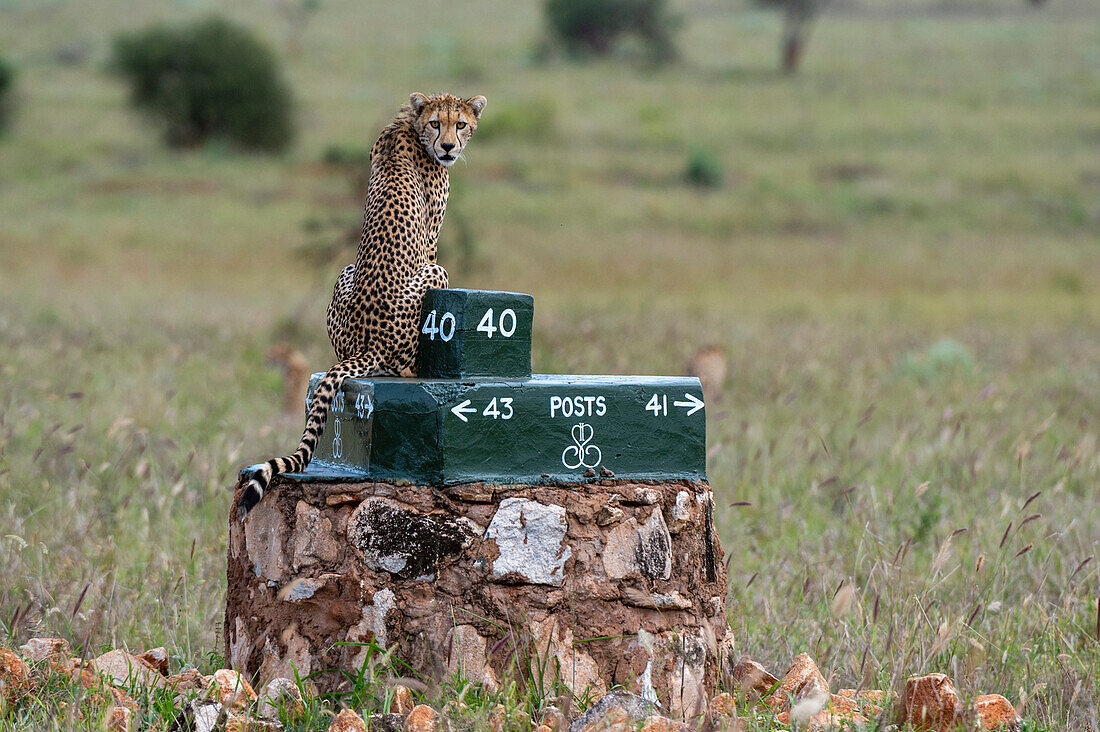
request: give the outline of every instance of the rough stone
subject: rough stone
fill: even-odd
[[[283,728],[282,724],[276,721],[255,718],[243,712],[238,712],[230,711],[227,715],[224,732],[281,732]]]
[[[514,576],[523,582],[556,586],[561,586],[564,578],[564,566],[573,553],[563,542],[567,528],[566,511],[561,506],[547,505],[532,500],[512,497],[501,502],[485,534],[485,538],[495,540],[500,555],[492,562],[492,576],[496,579]]]
[[[30,661],[39,663],[44,662],[66,662],[73,656],[69,642],[63,638],[33,638],[19,648],[24,658]]]
[[[449,727],[443,717],[432,707],[425,705],[418,705],[407,716],[404,723],[404,732],[445,732]]]
[[[654,715],[646,719],[641,728],[641,732],[688,732],[691,728],[682,722],[673,721],[667,717],[659,715]]]
[[[693,509],[694,503],[692,494],[687,491],[681,491],[677,493],[675,502],[669,510],[669,514],[667,522],[668,531],[672,534],[677,534],[686,528],[691,524],[693,516]]]
[[[167,678],[169,669],[169,659],[167,650],[163,647],[158,647],[146,651],[138,656],[137,660],[158,673]]]
[[[780,680],[772,675],[759,663],[747,656],[742,656],[734,665],[731,676],[733,688],[737,691],[752,692],[758,695],[769,694],[776,690]]]
[[[273,679],[266,684],[259,695],[259,701],[257,712],[260,717],[269,720],[277,720],[281,709],[290,720],[295,720],[301,717],[305,711],[304,699],[296,683],[291,679],[283,677]]]
[[[955,688],[949,677],[941,673],[933,673],[907,679],[897,722],[899,725],[909,724],[919,729],[946,732],[953,729],[960,716],[959,701]]]
[[[212,684],[212,677],[203,675],[196,669],[189,669],[176,674],[168,676],[163,683],[164,687],[176,693],[177,697],[187,698],[203,694]]]
[[[367,728],[365,722],[361,716],[353,710],[349,709],[344,709],[335,717],[328,728],[328,732],[366,732]]]
[[[693,720],[706,713],[707,703],[705,678],[706,652],[706,642],[701,636],[684,631],[681,635],[675,651],[675,659],[670,677],[672,687],[681,691],[671,696],[670,711],[672,717],[687,720]]]
[[[415,708],[416,704],[411,691],[408,687],[398,684],[393,688],[393,697],[390,708],[390,712],[402,715],[407,715]]]
[[[624,515],[623,510],[615,506],[603,506],[598,511],[595,518],[597,525],[602,527],[614,524],[622,520]]]
[[[347,524],[347,536],[351,544],[360,551],[367,566],[376,570],[382,570],[405,579],[431,578],[442,564],[455,557],[468,545],[473,536],[467,524],[446,516],[421,513],[388,498],[369,498],[357,507]]]
[[[286,537],[267,566],[283,568],[279,581],[257,573],[254,551],[229,552],[225,638],[231,666],[260,681],[309,674],[320,691],[332,691],[366,660],[367,643],[377,643],[423,679],[433,683],[460,668],[472,680],[494,687],[503,674],[519,674],[510,655],[517,638],[537,648],[536,636],[551,643],[549,676],[560,675],[579,694],[589,685],[597,692],[620,685],[672,708],[673,700],[691,696],[701,674],[707,689],[718,685],[718,654],[727,654],[728,627],[721,611],[726,590],[722,553],[709,518],[710,492],[705,483],[686,480],[640,484],[601,478],[579,489],[575,483],[504,484],[493,486],[493,503],[481,502],[485,495],[414,484],[384,482],[333,482],[283,477],[262,503],[281,515]],[[561,584],[537,584],[520,574],[531,570],[532,561],[512,572],[494,572],[502,563],[502,527],[510,505],[551,507],[557,526],[552,547]],[[291,529],[314,511],[329,524],[338,551],[332,560],[321,559],[292,572],[297,541]],[[611,535],[626,525],[631,529],[626,556],[633,568],[629,577],[616,577],[606,570],[604,551]],[[681,491],[693,496],[689,526],[672,537],[664,523]],[[438,526],[450,526],[453,542],[438,552],[427,539],[411,553],[406,527],[416,524],[439,545]],[[531,547],[534,520],[525,507],[509,523],[518,543]],[[682,637],[703,649],[703,664],[684,667]],[[624,513],[619,523],[600,528],[595,517],[609,505]],[[642,549],[642,530],[664,548],[653,562]],[[244,522],[233,520],[229,533],[252,524],[251,516]],[[332,506],[326,499],[337,493],[346,497]],[[667,580],[659,579],[666,567],[672,570]]]
[[[101,655],[91,662],[91,667],[105,678],[112,684],[125,687],[135,684],[148,688],[159,685],[163,677],[158,673],[124,650],[116,649]]]
[[[9,649],[0,647],[0,701],[18,699],[31,688],[31,669],[19,656]]]
[[[293,564],[294,570],[321,562],[331,562],[337,558],[338,548],[333,536],[331,521],[323,515],[321,511],[300,500],[295,508],[294,549]]]
[[[769,707],[781,709],[799,702],[807,702],[806,707],[817,705],[817,709],[812,713],[815,714],[826,706],[830,697],[829,686],[813,660],[807,653],[800,653],[795,659],[779,684],[778,689],[764,701]]]
[[[726,692],[722,692],[711,699],[708,710],[712,716],[719,717],[728,717],[737,718],[737,713],[735,700],[732,695]]]
[[[1018,732],[1022,727],[1022,719],[1008,699],[998,694],[988,694],[976,697],[973,702],[973,707],[981,728],[986,730],[1003,729]]]
[[[877,716],[881,713],[887,699],[887,692],[880,690],[859,690],[848,688],[841,688],[833,698],[835,707],[837,696],[844,697],[853,701],[856,709],[868,716]]]
[[[595,724],[606,718],[613,709],[621,710],[623,722],[629,723],[640,723],[647,719],[654,714],[660,714],[662,710],[659,705],[640,696],[621,690],[614,690],[604,695],[588,708],[585,712],[574,720],[570,726],[569,732],[580,732],[590,725]]]
[[[174,720],[169,728],[170,732],[214,732],[223,715],[223,707],[219,702],[209,699],[197,699],[188,702]]]
[[[404,724],[407,714],[391,713],[385,714],[377,714],[369,715],[366,720],[367,726],[371,732],[402,732],[404,728]]]
[[[632,721],[628,713],[621,706],[613,706],[602,716],[581,728],[581,732],[633,732],[637,726],[637,722]]]
[[[619,524],[608,534],[606,546],[603,553],[603,565],[608,576],[618,579],[639,575],[652,580],[668,580],[671,574],[671,539],[659,508],[654,508],[645,524],[640,525],[633,517]]]
[[[495,690],[497,683],[490,666],[487,666],[487,642],[472,625],[465,624],[456,626],[450,632],[447,644],[449,649],[447,664],[449,673],[459,673],[465,678],[471,681],[483,683]],[[404,711],[407,713],[411,708]]]
[[[237,671],[230,669],[219,669],[212,676],[212,690],[213,697],[228,709],[245,709],[256,701],[257,695],[247,680]]]
[[[542,674],[543,688],[551,688],[556,676],[575,696],[594,692],[602,694],[607,690],[607,686],[594,659],[575,645],[572,631],[568,628],[560,628],[556,617],[551,616],[540,623],[531,625],[532,641],[537,657],[531,659],[531,674]]]
[[[124,707],[114,707],[106,711],[106,716],[104,720],[104,725],[107,732],[130,732],[132,716],[133,712],[128,708]]]
[[[550,732],[564,732],[568,727],[568,722],[560,709],[554,706],[550,706],[545,709],[539,726],[549,728]]]
[[[244,524],[245,550],[257,577],[275,581],[281,580],[286,569],[286,556],[283,545],[286,533],[286,525],[274,501],[262,501],[250,511]]]

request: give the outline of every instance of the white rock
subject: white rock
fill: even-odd
[[[286,533],[286,526],[273,501],[262,501],[248,513],[245,522],[245,546],[248,557],[253,566],[256,576],[275,581],[280,581],[286,569],[283,545]]]
[[[572,556],[571,549],[563,544],[567,528],[566,511],[562,506],[548,505],[522,498],[508,498],[501,502],[485,534],[486,539],[494,539],[500,552],[492,566],[492,577],[496,580],[513,573],[528,583],[562,586],[565,562]]]
[[[387,648],[388,644],[386,621],[389,612],[395,608],[396,595],[388,588],[384,588],[374,593],[371,604],[364,607],[360,622],[348,630],[346,641],[354,643],[364,643],[373,640],[383,648]],[[359,668],[366,659],[368,649],[362,647],[354,656],[352,662],[353,668]]]
[[[652,579],[668,580],[671,574],[671,538],[659,508],[654,508],[649,518],[644,525],[640,525],[633,517],[619,524],[608,533],[602,559],[606,573],[613,579],[620,579],[636,574]]]
[[[95,659],[91,663],[92,668],[100,673],[112,684],[117,686],[126,687],[137,685],[147,688],[157,686],[162,679],[159,673],[154,671],[130,654],[120,649],[115,649],[104,654]]]

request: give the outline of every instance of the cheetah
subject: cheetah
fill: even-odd
[[[355,262],[344,268],[337,280],[327,315],[327,327],[338,361],[317,385],[298,449],[292,454],[244,468],[238,480],[245,485],[237,508],[241,520],[260,501],[275,475],[306,469],[325,425],[329,407],[346,379],[373,376],[415,376],[419,320],[423,297],[429,288],[447,288],[449,275],[436,261],[438,236],[449,194],[448,168],[459,159],[476,128],[487,101],[484,95],[463,99],[446,93],[429,97],[417,92],[382,132],[370,152],[370,173],[362,234]]]

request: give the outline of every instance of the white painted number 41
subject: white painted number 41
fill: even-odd
[[[668,410],[667,395],[663,395],[653,394],[652,398],[648,402],[645,409],[652,412],[654,416],[667,416]]]
[[[490,340],[498,330],[502,336],[507,338],[512,336],[516,330],[517,326],[517,319],[515,311],[510,308],[501,311],[496,327],[493,323],[494,317],[494,310],[490,307],[486,312],[476,328],[477,331],[485,333]]]

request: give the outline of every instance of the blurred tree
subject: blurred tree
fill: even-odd
[[[150,111],[165,120],[167,142],[174,146],[194,146],[212,137],[224,137],[247,149],[277,151],[287,148],[293,137],[292,98],[275,56],[267,45],[245,28],[220,18],[210,18],[178,29],[161,26],[115,37],[112,64],[117,72],[130,81],[133,105]]]
[[[781,68],[786,73],[793,73],[798,70],[814,21],[831,0],[757,0],[760,4],[784,9],[783,33],[781,43]]]
[[[611,51],[616,40],[622,35],[635,35],[644,42],[653,61],[668,61],[676,56],[674,36],[680,25],[680,19],[668,11],[667,0],[547,0],[545,7],[547,20],[553,35],[572,53],[604,55]]]
[[[312,18],[321,7],[321,0],[276,0],[276,6],[287,22],[286,53],[294,59],[300,55],[302,46],[301,42],[308,25]]]

